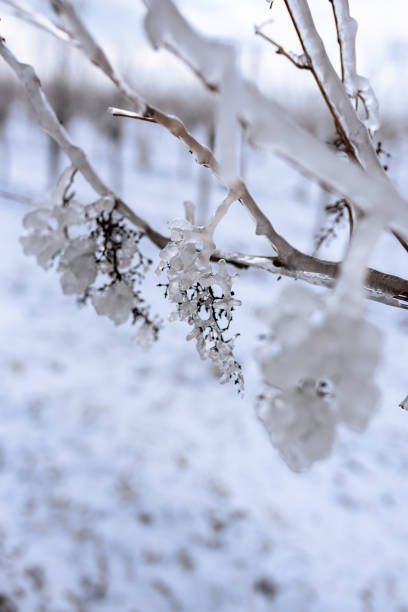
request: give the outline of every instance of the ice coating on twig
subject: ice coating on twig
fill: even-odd
[[[375,249],[382,232],[382,211],[379,211],[375,214],[371,214],[359,220],[357,227],[352,236],[350,245],[342,265],[341,274],[338,280],[334,291],[328,299],[328,307],[334,311],[341,310],[348,313],[352,316],[359,316],[362,311],[364,303],[364,284],[370,259]]]
[[[31,7],[21,0],[0,0],[0,4],[3,4],[11,14],[24,20],[52,34],[65,42],[72,42],[70,35],[52,21],[43,15],[33,10]]]
[[[216,145],[220,167],[221,175],[226,184],[231,185],[240,173],[241,147],[241,130],[238,122],[239,108],[241,93],[241,82],[238,77],[236,53],[233,49],[230,49],[229,58],[225,63],[218,102],[216,130]]]
[[[153,46],[157,49],[163,46],[171,47],[175,51],[181,54],[182,58],[203,78],[210,87],[217,88],[220,84],[222,78],[225,61],[229,59],[229,46],[217,40],[207,38],[195,32],[173,3],[169,0],[151,0],[144,21],[146,31]]]
[[[310,59],[312,71],[332,115],[340,138],[346,145],[349,153],[360,163],[362,167],[379,176],[384,174],[368,131],[362,128],[362,123],[352,104],[344,86],[332,64],[328,56],[323,42],[316,28],[309,5],[308,0],[284,0],[287,6],[297,31],[303,47]]]
[[[153,46],[157,48],[163,46],[182,58],[205,83],[210,89],[219,91],[218,108],[216,130],[216,143],[220,166],[220,173],[225,184],[229,185],[240,174],[240,127],[238,121],[238,116],[241,80],[238,73],[237,62],[237,54],[235,48],[230,44],[207,38],[195,32],[170,0],[151,0],[145,19],[145,28]]]
[[[348,96],[354,99],[357,106],[360,100],[364,107],[363,112],[362,121],[372,133],[379,129],[380,125],[378,103],[374,92],[367,78],[358,75],[356,64],[356,38],[358,26],[357,21],[350,16],[348,0],[332,0],[337,17],[338,29],[338,33],[342,50],[342,57],[344,73],[344,83]]]
[[[95,40],[79,18],[71,2],[64,0],[50,0],[53,10],[59,18],[63,25],[65,30],[70,33],[71,39],[77,41],[82,49],[92,62],[101,67],[111,78],[116,76],[114,70],[103,49],[97,44]]]

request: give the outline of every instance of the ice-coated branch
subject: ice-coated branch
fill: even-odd
[[[55,140],[68,156],[74,166],[79,169],[85,178],[98,194],[102,196],[108,195],[111,192],[103,182],[90,164],[84,152],[78,147],[74,145],[65,129],[59,122],[54,112],[42,90],[40,81],[31,65],[20,63],[4,43],[0,40],[0,54],[13,71],[23,86],[25,93],[39,125],[45,131]]]
[[[197,163],[203,165],[211,170],[214,175],[222,182],[219,163],[210,149],[200,144],[186,129],[181,120],[175,117],[166,115],[152,107],[148,106],[146,116],[127,110],[114,107],[110,107],[109,111],[113,116],[129,118],[139,120],[147,120],[161,125],[167,129],[186,144],[190,151],[194,153]],[[270,242],[276,253],[286,260],[293,251],[293,247],[279,234],[276,231],[270,221],[262,211],[249,192],[244,182],[240,178],[233,181],[229,181],[229,188],[237,192],[237,197],[247,209],[255,222],[257,235],[264,235]]]
[[[378,104],[374,93],[367,79],[356,75],[355,40],[357,28],[356,22],[350,17],[347,0],[331,0],[340,53],[341,77],[342,83],[360,83],[360,89],[354,87],[354,93],[350,96],[355,98],[356,111],[360,100],[363,104],[366,115],[363,122],[366,127],[373,131],[378,128]],[[260,35],[266,40],[277,47],[277,53],[285,55],[298,68],[308,68],[313,74],[321,93],[333,116],[337,129],[350,156],[357,161],[365,160],[366,164],[373,170],[383,175],[383,168],[373,159],[371,141],[363,138],[363,148],[359,147],[359,157],[356,156],[356,152],[341,125],[340,117],[336,115],[336,108],[331,103],[331,99],[325,89],[324,84],[309,57],[306,53],[300,56],[287,52],[276,42],[261,32],[259,28],[255,28],[255,33]],[[287,4],[288,9],[302,45],[306,50],[306,42],[295,20],[295,14]],[[391,230],[404,249],[408,251],[408,243],[396,230]],[[329,69],[326,73],[326,78],[335,76],[335,71]],[[325,56],[326,66],[331,66],[329,59],[323,47],[323,52]],[[312,35],[319,38],[316,30],[312,30]],[[346,85],[346,92],[350,95],[350,88]],[[356,125],[350,124],[350,129],[355,130]],[[355,118],[351,112],[352,123],[355,123]],[[349,228],[352,232],[352,222]],[[312,17],[309,13],[309,22]]]
[[[54,11],[62,23],[63,27],[70,35],[71,39],[97,67],[101,69],[126,97],[132,96],[132,102],[134,109],[139,111],[144,108],[144,102],[132,93],[127,84],[116,71],[101,46],[97,43],[80,18],[71,2],[66,0],[49,0]]]
[[[358,208],[364,211],[383,208],[387,201],[389,220],[403,229],[403,233],[408,234],[408,204],[396,191],[384,174],[365,128],[359,120],[345,92],[341,82],[327,58],[323,44],[315,29],[307,3],[291,0],[290,5],[294,5],[296,18],[299,12],[306,34],[311,30],[313,35],[306,38],[312,40],[313,52],[316,60],[322,59],[324,67],[323,74],[329,73],[329,91],[335,87],[340,92],[335,97],[336,104],[344,111],[350,121],[347,125],[351,135],[364,153],[364,169],[372,171],[371,177],[359,168],[340,159],[333,151],[295,123],[279,105],[267,98],[251,83],[242,78],[239,116],[247,131],[248,136],[253,143],[273,150],[291,161],[332,190],[341,194]],[[189,53],[188,63],[194,62],[196,73],[201,73],[203,58],[200,51],[193,57],[194,47],[190,40],[195,36],[198,50],[202,49],[200,42],[201,37],[184,21],[184,36],[190,41],[188,49]],[[171,0],[163,0],[167,7],[167,15],[174,15],[174,19],[169,17],[161,27],[172,33],[173,23],[177,23],[179,12]],[[208,67],[203,75],[205,83],[208,79],[208,74],[212,74],[212,84],[219,88],[221,84],[214,81],[215,69]],[[179,26],[176,33],[180,36]],[[183,56],[182,49],[178,55]],[[172,41],[177,38],[173,34]]]
[[[355,42],[357,30],[357,22],[350,16],[348,0],[331,0],[340,52],[342,83],[338,77],[328,57],[323,43],[315,27],[307,0],[284,0],[305,53],[310,59],[312,73],[327,104],[332,113],[340,135],[354,157],[362,167],[369,171],[372,176],[377,175],[388,181],[369,135],[379,127],[377,100],[368,80],[358,75],[356,69],[356,61]],[[357,293],[350,293],[350,301],[357,303],[359,293],[357,286],[364,277],[364,268],[361,262],[367,263],[376,243],[373,233],[372,239],[365,245],[356,239],[349,250],[343,265],[343,277],[336,292],[340,295],[354,287]],[[347,97],[356,99],[356,111],[359,99],[363,103],[366,115],[362,122],[358,119],[357,113],[347,101]],[[383,205],[376,205],[373,210],[380,222],[386,222],[387,218],[385,210],[389,202],[385,199]],[[406,249],[406,239],[393,229],[392,232]],[[355,254],[365,249],[366,252],[360,263],[355,260]],[[370,213],[373,218],[368,225],[373,228],[377,224],[377,238],[381,228]],[[363,235],[367,230],[367,221],[363,222]]]
[[[367,116],[363,121],[368,129],[374,132],[379,128],[378,103],[372,87],[367,79],[357,74],[356,61],[356,46],[357,22],[350,15],[348,0],[330,0],[332,4],[333,8],[341,53],[342,77],[348,96],[355,99],[357,103],[360,98],[365,108]]]
[[[74,167],[78,169],[89,184],[99,195],[104,196],[110,195],[115,198],[116,208],[135,225],[144,231],[149,238],[158,246],[162,247],[166,242],[166,238],[157,232],[145,221],[133,211],[105,185],[89,161],[84,151],[72,142],[68,133],[58,120],[55,113],[41,87],[41,83],[32,66],[19,62],[3,41],[0,40],[0,54],[16,75],[23,87],[28,102],[33,111],[39,125],[51,138],[55,140],[68,157]]]
[[[4,5],[9,12],[13,15],[52,34],[56,37],[65,42],[73,42],[69,33],[65,31],[52,21],[43,15],[33,10],[23,2],[20,0],[0,0],[0,4]]]
[[[298,278],[310,283],[332,287],[338,275],[339,264],[324,261],[300,252],[276,232],[270,221],[255,202],[242,181],[237,181],[234,188],[239,190],[238,197],[254,219],[257,235],[266,235],[277,254],[276,258],[267,258],[238,254],[223,257],[230,263],[239,267],[256,266],[268,271]],[[363,190],[371,185],[371,181],[354,166],[346,164],[316,139],[290,121],[284,111],[277,107],[279,113],[271,128],[266,144],[276,143],[273,148],[295,162],[299,155],[305,163],[296,162],[324,183],[327,178],[325,166],[327,153],[332,170],[340,162],[341,168],[334,183],[341,190],[343,175],[354,174],[354,181],[357,185],[362,178],[361,195],[358,200],[364,208],[366,201],[369,207],[372,192],[381,201],[382,197],[375,185],[365,199]],[[158,123],[184,142],[188,149],[195,154],[196,162],[207,167],[219,178],[219,165],[212,151],[198,142],[186,129],[183,123],[176,117],[167,115],[147,104],[126,84],[119,89],[125,93],[137,112],[127,111],[120,109],[111,109],[112,114]],[[366,285],[368,297],[390,305],[405,307],[395,296],[399,296],[405,302],[408,295],[408,283],[404,279],[372,270],[367,276]],[[117,208],[137,226],[144,230],[153,243],[162,248],[167,244],[168,238],[155,231],[142,219],[117,198]],[[276,105],[262,96],[258,90],[252,88],[252,105],[259,110],[260,117],[266,116],[266,124],[275,118],[268,105],[274,110]],[[290,143],[286,142],[285,130],[274,133],[274,127],[279,126],[281,117],[289,123],[289,133],[296,134],[300,132],[300,136]],[[319,158],[322,163],[317,174],[310,159],[315,144],[319,150]],[[56,119],[51,108],[53,114],[51,136],[55,130],[58,137],[57,142],[62,142],[59,132],[62,130],[66,138],[67,134]],[[251,128],[250,133],[255,140],[257,124]],[[71,32],[71,42],[82,48]],[[49,105],[41,91],[41,105],[44,100],[49,111]],[[390,198],[388,184],[384,197]],[[105,61],[97,66],[104,71]],[[34,75],[35,86],[39,88],[39,82]],[[354,186],[349,182],[348,187],[354,190]],[[217,259],[217,254],[213,254],[213,259]],[[258,129],[262,132],[262,124]]]
[[[169,0],[150,0],[146,3],[148,8],[145,18],[145,29],[154,48],[164,47],[184,60],[193,71],[204,80],[207,87],[211,90],[217,89],[219,93],[216,127],[216,144],[218,149],[219,163],[219,171],[224,183],[228,184],[236,179],[239,172],[240,158],[240,129],[238,118],[241,79],[239,77],[237,63],[237,54],[233,45],[198,35]]]
[[[349,15],[348,0],[331,0],[340,52],[340,56],[342,84],[340,84],[336,73],[328,57],[321,39],[316,29],[306,0],[286,2],[287,8],[303,48],[304,54],[324,100],[333,116],[338,132],[342,139],[350,156],[372,172],[386,177],[384,170],[379,161],[368,134],[362,125],[373,131],[378,128],[378,104],[374,93],[367,79],[356,75],[355,39],[357,28],[356,22]],[[353,89],[357,108],[360,99],[365,107],[366,116],[361,124],[355,109],[347,104],[347,97],[352,88],[347,88],[347,84],[360,84],[360,89]],[[408,250],[407,241],[395,230],[391,230],[404,249]],[[346,90],[341,86],[345,82]]]
[[[166,127],[173,135],[181,139],[191,151],[193,151],[199,164],[208,165],[209,150],[196,141],[188,131],[180,120],[164,113],[146,103],[128,84],[113,67],[103,50],[85,26],[69,0],[50,0],[53,8],[57,14],[76,45],[80,47],[87,57],[116,85],[119,90],[132,104],[132,110],[142,119],[155,121]],[[221,105],[218,124],[219,142],[225,141],[231,134],[234,139],[236,146],[232,155],[221,146],[220,151],[220,162],[217,166],[217,176],[223,175],[226,183],[234,180],[239,166],[239,150],[240,146],[239,127],[234,109],[239,92],[235,91],[239,82],[236,76],[236,52],[230,45],[211,42],[201,44],[203,56],[215,55],[219,59],[221,53],[222,59],[217,69],[227,82],[224,93],[227,97],[225,103]],[[176,44],[161,38],[160,22],[152,18],[151,23],[146,18],[146,24],[152,44],[162,44],[172,52],[177,54]],[[166,17],[166,2],[160,2],[156,4],[152,2],[160,15]],[[173,23],[177,32],[184,29],[183,18],[178,13],[178,20]],[[211,89],[211,75],[209,74],[206,84]],[[188,40],[185,44],[188,56],[189,49]],[[183,55],[183,59],[188,62],[188,58]],[[194,68],[190,62],[189,67]],[[228,92],[235,95],[230,96]]]
[[[329,298],[329,307],[338,312],[344,312],[355,317],[359,316],[363,307],[364,297],[363,289],[368,266],[371,255],[381,235],[382,224],[380,215],[367,215],[358,222],[357,228],[352,237],[346,258],[342,264],[341,274],[335,289]]]
[[[290,120],[286,112],[275,103],[265,97],[250,83],[243,81],[241,101],[241,120],[248,126],[249,134],[256,145],[261,144],[284,156],[326,186],[343,195],[361,210],[371,209],[373,204],[382,205],[384,201],[395,204],[395,215],[391,209],[390,215],[401,217],[398,222],[394,222],[394,227],[408,235],[408,221],[404,220],[407,215],[408,205],[382,175],[382,181],[373,180],[353,166],[342,161],[326,146]],[[200,144],[186,129],[184,125],[178,118],[165,114],[146,103],[112,70],[106,70],[106,62],[95,63],[112,80],[112,72],[116,75],[114,82],[131,103],[138,118],[151,120],[162,125],[175,136],[183,141],[190,151],[194,153],[197,163],[209,167],[217,177],[221,179],[219,165],[210,149]],[[74,26],[79,20],[81,24],[80,33],[85,31],[87,40],[90,36],[68,0],[53,0],[70,24],[72,36],[78,36]],[[181,21],[176,17],[172,17],[163,26],[170,30],[177,23],[177,34],[181,23],[189,40],[195,39],[201,51],[200,35],[193,30],[185,20]],[[259,121],[259,115],[263,116],[265,123],[262,127],[272,127],[267,130],[269,137],[265,144],[265,134],[258,134],[263,138],[256,138],[251,120]],[[171,15],[179,15],[178,10],[169,0],[165,0],[167,11],[171,11]],[[93,39],[93,45],[88,44],[81,48],[85,51],[94,46],[101,48]],[[193,61],[194,45],[189,45],[190,60]],[[343,90],[343,94],[351,111],[355,112]],[[94,53],[89,57],[95,62],[95,57],[99,57],[101,53]],[[262,217],[257,227],[257,234],[259,226],[266,227]],[[148,7],[154,3],[144,2]],[[364,133],[366,129],[358,122]],[[245,113],[242,112],[243,107],[247,107]],[[201,52],[198,60],[202,61]]]
[[[297,33],[304,52],[310,60],[312,73],[323,96],[333,116],[339,133],[345,144],[351,147],[350,153],[367,171],[381,173],[383,171],[368,133],[364,126],[359,119],[341,82],[327,55],[323,42],[316,29],[308,4],[307,0],[284,0]]]
[[[207,227],[208,237],[209,240],[213,240],[213,236],[216,228],[221,221],[227,213],[232,203],[238,198],[240,193],[239,188],[236,192],[232,188],[222,202],[218,205],[211,218],[209,222]]]
[[[144,23],[146,32],[152,45],[156,49],[163,47],[167,48],[173,52],[178,52],[185,62],[196,71],[205,82],[207,87],[212,90],[219,87],[225,66],[229,62],[231,53],[231,46],[216,39],[211,39],[198,34],[190,25],[184,17],[169,0],[144,0],[147,10]]]
[[[89,162],[84,152],[72,143],[67,132],[58,121],[41,88],[40,82],[32,67],[19,62],[9,50],[3,42],[0,42],[0,54],[8,63],[24,86],[27,99],[34,111],[40,125],[51,137],[55,139],[84,177],[99,195],[114,195],[116,203],[116,208],[135,225],[144,231],[153,243],[161,249],[169,242],[167,238],[155,230],[144,220],[135,213],[105,185]],[[314,258],[298,251],[276,232],[269,220],[261,211],[243,183],[238,182],[235,186],[237,196],[246,207],[255,220],[257,234],[267,236],[279,256],[275,267],[268,258],[259,258],[251,259],[250,256],[239,255],[235,257],[231,255],[227,259],[229,263],[240,267],[256,266],[269,271],[300,278],[309,282],[328,286],[333,283],[337,273],[337,265]],[[391,296],[408,293],[408,282],[393,276],[393,282],[386,281],[387,276],[377,271],[369,286],[371,292],[370,297],[395,306],[401,304]],[[208,162],[216,175],[218,164],[210,150],[206,149]],[[177,126],[182,125],[178,119],[174,119]],[[130,114],[124,111],[125,116]]]
[[[180,15],[170,1],[160,3],[161,10],[157,13],[159,5],[155,2],[148,3],[150,10],[146,19],[152,40],[157,47],[160,41],[164,44],[171,40],[171,48],[179,41],[187,40],[187,43],[180,43],[182,48],[178,56],[187,55],[187,62],[190,67],[198,52],[197,62],[195,72],[202,76],[207,85],[210,81],[209,75],[217,75],[217,66],[213,67],[206,73],[201,72],[207,68],[203,56],[208,49],[207,40],[201,41],[200,36],[194,32]],[[275,249],[288,267],[296,268],[304,257],[275,232],[269,221],[259,209],[241,181],[242,198],[240,198],[254,217],[257,224],[257,233],[268,235]],[[159,116],[155,117],[154,109],[145,116],[127,112],[120,109],[111,109],[113,114],[154,121],[163,124]],[[258,99],[252,101],[255,108],[263,108],[260,104],[260,93],[254,88],[248,88],[250,95]],[[219,165],[211,153],[209,165],[213,170],[219,177]],[[168,32],[169,24],[175,24],[173,29],[166,38],[166,32]],[[340,186],[343,177],[341,171],[337,182]],[[204,44],[195,45],[191,42],[198,39]],[[219,89],[219,84],[212,83],[210,88]],[[309,152],[309,147],[302,142],[305,152]],[[339,162],[338,157],[334,156],[333,166]],[[322,160],[327,153],[325,149],[321,156]],[[221,70],[218,75],[221,80],[223,75]],[[164,9],[166,19],[161,15]],[[317,265],[308,260],[307,264]],[[281,142],[286,142],[284,135]],[[306,154],[305,162],[309,156]],[[183,37],[183,32],[188,34]],[[269,117],[264,122],[268,123]],[[156,12],[152,9],[156,8]]]
[[[240,268],[249,268],[254,267],[279,276],[285,276],[303,281],[309,284],[331,288],[335,286],[341,270],[341,263],[320,260],[309,255],[299,252],[296,268],[290,268],[283,265],[278,258],[237,253],[222,253],[216,250],[212,256],[214,260],[221,259]],[[397,276],[388,274],[370,268],[365,271],[365,277],[363,284],[365,295],[368,299],[382,303],[386,305],[404,309],[408,309],[408,281]]]

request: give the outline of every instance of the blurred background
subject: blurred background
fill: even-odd
[[[56,272],[40,270],[33,258],[24,257],[19,241],[23,216],[43,199],[68,161],[34,123],[8,66],[0,65],[0,387],[0,612],[140,612],[151,611],[402,612],[408,610],[406,570],[408,543],[407,509],[408,420],[398,404],[407,395],[408,315],[379,304],[367,303],[367,316],[384,331],[384,360],[378,376],[383,393],[381,409],[362,436],[340,429],[332,456],[305,474],[293,474],[280,459],[256,417],[255,405],[263,384],[254,357],[265,327],[257,314],[260,308],[273,308],[283,286],[294,281],[251,271],[241,271],[234,290],[243,303],[236,313],[233,332],[241,334],[236,346],[247,384],[243,400],[230,386],[219,386],[210,365],[200,360],[183,324],[166,322],[170,311],[152,268],[142,290],[164,323],[160,339],[147,354],[132,341],[135,333],[131,325],[118,327],[62,294]],[[0,4],[0,33],[20,59],[34,65],[62,123],[85,150],[105,181],[158,230],[168,233],[167,220],[183,216],[183,200],[195,202],[199,221],[204,222],[225,193],[205,169],[197,167],[182,145],[159,126],[111,118],[106,107],[126,105],[107,80],[76,51],[8,15]],[[240,46],[242,70],[308,129],[330,144],[335,137],[329,116],[309,75],[297,70],[254,33],[254,25],[273,18],[265,31],[289,49],[299,50],[282,2],[275,0],[272,11],[266,1],[179,0],[178,5],[197,28],[210,35],[228,38]],[[127,79],[150,102],[181,117],[202,142],[213,143],[214,100],[176,59],[163,51],[153,52],[143,32],[143,2],[82,0],[76,3],[86,23]],[[408,114],[404,88],[408,78],[407,3],[353,0],[350,9],[358,21],[358,71],[372,82],[379,99],[382,127],[375,138],[385,152],[381,157],[398,189],[407,194]],[[242,172],[252,194],[282,233],[298,247],[312,253],[328,219],[324,208],[336,199],[281,161],[243,143]],[[219,249],[270,254],[265,240],[255,237],[252,223],[243,209],[236,207],[216,232]],[[405,277],[408,254],[385,233],[371,265]],[[338,62],[330,2],[309,2],[334,63]],[[323,258],[340,258],[347,242],[347,222],[337,223],[334,238],[318,250]],[[75,186],[80,201],[91,202],[95,195],[78,179]],[[46,0],[30,1],[29,5],[50,15]],[[143,251],[157,262],[158,251],[142,240]]]

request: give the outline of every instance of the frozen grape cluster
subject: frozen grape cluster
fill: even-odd
[[[232,288],[233,277],[229,273],[225,261],[221,260],[216,263],[211,263],[211,256],[215,249],[211,235],[206,227],[198,227],[185,220],[178,220],[170,222],[171,240],[160,254],[160,261],[157,271],[158,275],[163,271],[167,274],[166,297],[177,306],[177,310],[170,315],[171,320],[186,321],[192,328],[187,336],[187,340],[195,339],[197,351],[202,359],[210,359],[215,366],[221,383],[232,382],[238,387],[238,391],[242,393],[244,384],[241,368],[233,353],[235,337],[228,333],[232,319],[233,309],[241,304],[234,296]]]
[[[90,300],[97,314],[109,317],[117,326],[131,319],[135,323],[140,323],[136,337],[145,348],[158,336],[159,326],[158,321],[151,317],[138,286],[152,262],[143,255],[138,246],[144,233],[133,230],[115,209],[114,197],[106,196],[84,206],[67,193],[73,181],[74,170],[70,168],[64,172],[47,205],[34,210],[26,215],[23,222],[26,233],[20,238],[26,255],[36,255],[39,265],[46,269],[55,266],[60,275],[60,281],[63,292],[68,295],[76,295],[82,304]]]
[[[374,381],[374,375],[381,356],[381,334],[373,325],[363,319],[328,309],[320,295],[302,286],[289,286],[282,292],[278,306],[263,315],[271,329],[266,344],[259,350],[258,357],[267,387],[259,402],[258,414],[267,429],[273,444],[290,467],[297,472],[306,469],[314,462],[328,456],[334,443],[336,424],[342,423],[354,432],[364,430],[373,414],[380,398],[380,392]]]

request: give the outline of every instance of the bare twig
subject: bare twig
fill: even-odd
[[[339,23],[334,2],[332,1],[334,0],[329,0],[332,6],[333,15],[335,24],[337,37],[337,41],[339,46],[340,59],[341,79],[343,83],[344,83],[344,81],[345,75],[344,70],[343,47],[339,29]]]
[[[408,396],[406,396],[404,400],[399,404],[399,407],[407,411],[408,411]]]
[[[276,47],[276,54],[285,56],[293,65],[300,69],[311,70],[311,67],[307,60],[305,56],[301,56],[290,51],[286,51],[281,45],[268,36],[263,33],[260,26],[255,26],[254,30],[256,34]]]
[[[354,225],[353,212],[352,208],[348,202],[344,200],[344,205],[346,209],[348,214],[349,226],[349,240],[351,240],[353,233],[354,229]]]
[[[115,107],[110,107],[109,106],[108,111],[112,116],[119,117],[123,117],[135,119],[147,122],[157,123],[157,120],[153,118],[147,117],[145,117],[136,113]]]
[[[408,252],[408,244],[406,240],[397,232],[396,231],[392,231],[392,233],[394,236],[399,242],[404,249]]]

